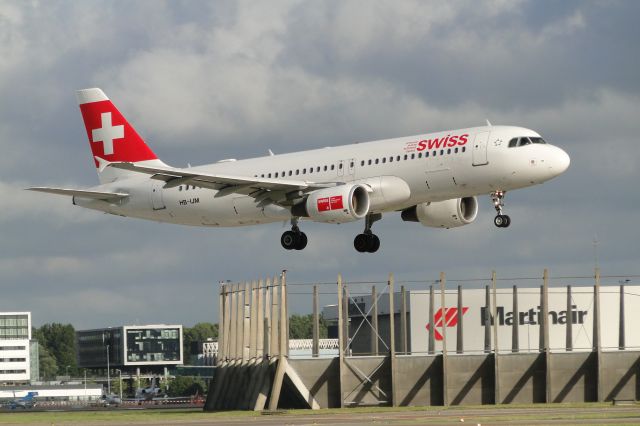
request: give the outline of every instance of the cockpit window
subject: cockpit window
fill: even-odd
[[[546,142],[540,137],[519,137],[511,139],[508,145],[509,148],[523,146],[531,144],[546,144]]]

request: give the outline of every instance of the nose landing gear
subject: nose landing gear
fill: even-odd
[[[511,222],[510,217],[507,215],[502,214],[502,207],[504,207],[504,201],[505,191],[495,191],[490,194],[495,208],[498,214],[494,219],[494,223],[496,227],[503,227],[505,228],[509,226]]]
[[[292,229],[283,233],[281,237],[281,246],[287,250],[303,250],[306,246],[308,241],[307,237],[305,233],[301,232],[297,224],[299,219],[295,218],[291,220],[292,225]]]
[[[380,220],[383,215],[379,214],[370,214],[366,216],[365,221],[365,229],[363,233],[356,236],[354,240],[354,248],[359,252],[365,252],[374,253],[379,249],[380,245],[380,239],[376,235],[372,233],[371,228],[374,222]]]

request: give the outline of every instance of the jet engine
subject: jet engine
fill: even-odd
[[[478,205],[476,197],[464,197],[466,198],[453,199],[437,202],[432,202],[422,203],[402,211],[401,217],[405,221],[419,222],[424,226],[442,228],[451,228],[466,225],[474,221],[477,215],[478,209]]]
[[[315,221],[333,223],[344,223],[359,220],[366,216],[369,211],[370,201],[369,194],[365,186],[360,184],[353,184],[351,185],[342,185],[334,187],[321,189],[311,192],[305,200],[293,206],[291,212],[293,216],[304,217],[308,217]]]

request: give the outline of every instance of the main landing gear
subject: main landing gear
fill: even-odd
[[[502,207],[505,205],[503,200],[505,195],[505,191],[495,191],[490,194],[495,208],[498,214],[494,219],[494,223],[496,227],[503,227],[505,228],[509,226],[511,222],[510,217],[507,215],[502,214]]]
[[[291,220],[292,229],[283,233],[281,237],[281,246],[287,250],[303,250],[306,246],[308,241],[305,233],[301,232],[297,224],[299,219],[295,218]]]
[[[380,245],[380,239],[376,235],[372,233],[371,228],[374,222],[380,220],[382,216],[381,214],[368,214],[365,219],[365,229],[363,233],[356,236],[354,240],[354,245],[355,249],[359,252],[365,252],[374,253],[379,249]]]

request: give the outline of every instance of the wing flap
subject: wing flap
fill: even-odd
[[[75,197],[108,201],[118,200],[129,196],[129,194],[123,193],[96,191],[94,191],[61,188],[43,187],[31,187],[26,190],[48,193],[59,195],[71,196]]]

